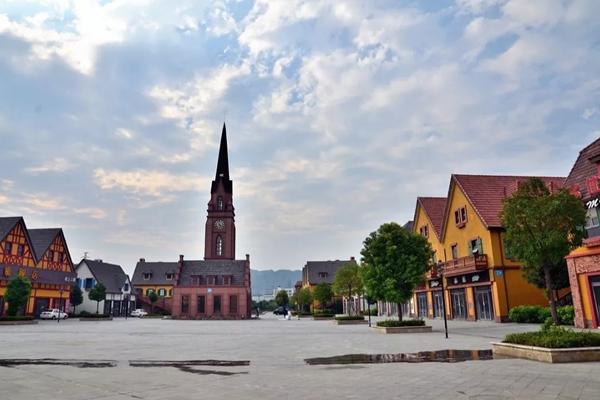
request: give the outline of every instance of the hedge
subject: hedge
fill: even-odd
[[[591,347],[600,346],[600,334],[589,332],[577,332],[570,329],[566,329],[562,327],[550,326],[536,332],[516,333],[507,335],[503,342],[507,343],[524,345],[551,348],[568,348]]]
[[[396,320],[383,320],[385,321],[381,321],[377,322],[376,326],[381,327],[394,327],[415,326],[425,326],[425,321],[423,320],[404,320],[400,321]]]
[[[512,308],[509,312],[509,318],[512,322],[521,323],[543,323],[552,316],[549,308],[536,305],[520,305]],[[557,308],[560,324],[565,325],[573,325],[574,314],[574,310],[573,306],[563,306]]]
[[[0,321],[25,321],[31,320],[35,319],[31,316],[3,316],[5,317],[0,317]]]
[[[323,318],[335,317],[335,314],[330,312],[315,312],[317,313],[313,313],[313,317],[325,317]]]
[[[84,318],[111,318],[112,316],[108,314],[100,314],[82,313],[77,317]]]
[[[370,315],[373,316],[377,316],[378,312],[379,311],[375,308],[370,310]],[[369,315],[369,311],[368,310],[365,310],[361,311],[361,313],[362,315],[367,316]]]
[[[343,316],[339,316],[335,317],[335,320],[340,321],[351,321],[360,320],[364,320],[364,316],[349,316],[345,315]]]

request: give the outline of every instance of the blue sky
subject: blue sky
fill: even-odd
[[[600,9],[596,0],[465,0],[429,2],[312,0],[260,1],[54,1],[4,1],[0,5],[0,215],[23,215],[29,227],[63,227],[75,262],[84,254],[121,264],[131,273],[138,257],[162,261],[202,257],[205,214],[222,121],[227,121],[237,227],[237,257],[250,253],[253,268],[301,268],[306,260],[358,257],[363,238],[382,223],[412,219],[416,196],[445,196],[450,173],[567,175],[581,147],[600,136]]]

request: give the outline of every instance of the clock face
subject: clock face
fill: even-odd
[[[215,229],[219,230],[223,230],[225,227],[225,222],[221,219],[219,219],[215,221],[214,224]]]

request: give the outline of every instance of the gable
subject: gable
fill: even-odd
[[[7,232],[0,242],[0,263],[14,265],[22,265],[34,267],[35,263],[35,257],[31,243],[23,219],[19,218],[18,222],[11,228]],[[18,249],[22,248],[22,252]]]
[[[479,236],[488,231],[487,227],[470,200],[459,185],[457,185],[455,180],[451,179],[447,202],[444,217],[444,221],[442,231],[442,241],[448,244],[464,240],[472,237]],[[458,228],[455,222],[455,211],[464,206],[466,209],[467,222],[463,228]]]
[[[75,272],[70,254],[63,234],[60,228],[57,233],[43,254],[38,255],[39,257],[37,265],[39,268],[65,272]]]

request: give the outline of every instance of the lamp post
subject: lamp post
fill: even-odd
[[[444,274],[444,264],[440,261],[437,265],[438,274],[439,274],[441,280],[442,302],[443,309],[442,312],[444,321],[445,333],[445,338],[448,339],[448,327],[447,323],[446,306],[445,295]]]
[[[59,301],[59,305],[58,310],[59,310],[57,319],[57,323],[59,323],[61,318],[61,310],[62,300],[63,288],[61,284],[59,292],[60,294]]]

